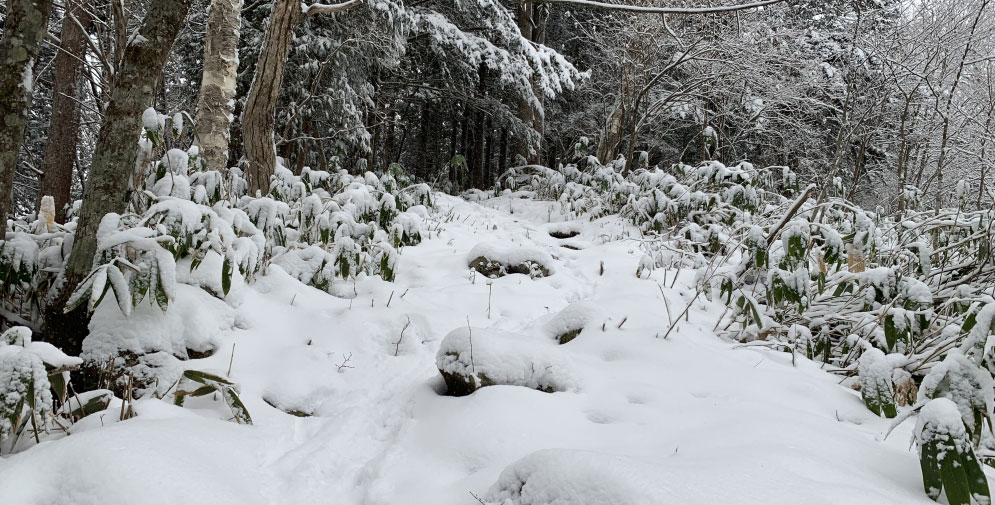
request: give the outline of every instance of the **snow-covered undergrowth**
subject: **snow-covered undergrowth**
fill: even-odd
[[[907,450],[913,426],[905,423],[885,441],[878,440],[889,424],[866,409],[858,396],[806,358],[760,348],[733,348],[711,332],[724,305],[699,298],[669,337],[661,338],[668,324],[665,303],[681,307],[694,298],[695,273],[690,269],[662,271],[634,276],[643,255],[635,228],[616,216],[580,223],[576,250],[543,233],[554,204],[505,196],[474,203],[441,196],[427,226],[433,237],[401,251],[394,283],[370,276],[357,278],[346,299],[306,286],[277,265],[244,289],[233,307],[234,327],[216,333],[216,354],[186,362],[187,367],[230,372],[255,425],[226,422],[233,414],[219,397],[189,398],[182,409],[152,397],[135,401],[135,417],[121,423],[119,401],[69,427],[70,437],[55,429],[39,444],[0,462],[0,503],[52,503],[71,495],[74,503],[317,503],[321,502],[473,504],[474,494],[487,503],[757,503],[931,503],[921,489],[916,453]],[[578,387],[554,394],[516,386],[489,386],[464,397],[448,397],[435,360],[444,336],[469,324],[477,330],[514,333],[568,363]],[[482,240],[539,248],[552,256],[557,272],[544,279],[515,274],[489,280],[467,268],[467,253]],[[584,327],[572,341],[557,346],[555,332],[580,320]]]
[[[105,301],[97,306],[85,349],[118,348],[129,376],[149,378],[133,399],[98,392],[70,401],[64,429],[53,426],[0,462],[0,503],[52,503],[71,495],[74,503],[415,503],[500,505],[611,503],[803,503],[902,504],[985,499],[988,483],[978,459],[988,459],[992,389],[987,340],[995,305],[979,284],[991,273],[975,252],[987,235],[970,223],[992,221],[985,213],[957,212],[946,221],[911,211],[892,229],[885,219],[833,199],[805,200],[789,171],[708,165],[639,171],[623,178],[617,169],[588,159],[559,171],[531,166],[509,172],[496,193],[474,192],[474,201],[391,186],[392,177],[333,175],[340,182],[327,186],[280,171],[269,198],[224,199],[208,207],[225,222],[259,232],[233,234],[257,243],[261,267],[242,271],[241,255],[225,242],[191,269],[194,258],[170,250],[177,273],[165,315],[149,298],[125,308]],[[508,264],[534,262],[548,275],[506,269],[489,277],[471,266],[481,250]],[[897,308],[928,318],[918,334],[883,327]],[[916,416],[919,420],[896,425],[879,415]],[[923,235],[936,234],[938,244],[925,253]],[[973,258],[978,274],[953,268]],[[922,254],[904,254],[905,240],[913,240]],[[200,274],[212,260],[216,275]],[[42,234],[23,232],[36,245]]]
[[[326,291],[346,292],[357,277],[375,275],[390,282],[396,275],[398,248],[419,243],[431,196],[427,184],[411,184],[404,175],[331,173],[304,169],[299,176],[279,165],[267,195],[245,195],[246,183],[237,167],[225,174],[204,170],[197,147],[167,149],[168,139],[181,137],[182,122],[175,119],[168,130],[165,119],[150,108],[143,117],[159,117],[159,121],[145,120],[128,213],[105,215],[97,235],[97,255],[92,272],[73,293],[68,309],[83,305],[95,312],[81,357],[92,367],[106,368],[118,379],[110,386],[121,390],[134,380],[141,394],[151,389],[163,393],[177,380],[184,367],[180,361],[217,351],[213,335],[235,324],[229,305],[236,304],[243,288],[274,265],[304,283]],[[52,209],[11,222],[0,252],[0,277],[3,281],[2,308],[11,319],[35,327],[68,256],[76,225],[75,218],[64,226],[52,222]],[[120,324],[119,315],[129,316],[127,325]]]

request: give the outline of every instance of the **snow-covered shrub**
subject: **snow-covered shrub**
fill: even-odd
[[[538,342],[523,336],[498,330],[464,327],[452,331],[444,337],[437,354],[436,364],[445,381],[450,395],[457,396],[469,395],[479,388],[496,385],[507,385],[520,386],[547,392],[564,391],[575,388],[575,382],[565,361],[548,342]]]
[[[191,138],[182,113],[168,117],[150,108],[143,113],[143,130],[137,144],[138,155],[126,212],[104,215],[99,226],[93,268],[70,297],[68,309],[81,306],[98,311],[92,334],[83,342],[83,355],[90,365],[103,369],[113,359],[111,379],[136,377],[136,389],[148,393],[160,373],[174,379],[182,371],[177,362],[214,350],[200,338],[190,338],[183,324],[167,313],[180,296],[203,301],[191,287],[228,302],[230,291],[265,272],[271,262],[281,265],[292,275],[320,289],[329,289],[333,280],[375,274],[390,282],[396,275],[399,249],[422,241],[422,224],[432,203],[431,190],[426,184],[413,184],[398,166],[388,173],[354,176],[344,171],[332,173],[304,169],[299,176],[278,164],[266,194],[246,196],[247,185],[238,166],[223,173],[206,171],[197,146],[183,150],[181,143]],[[42,213],[15,218],[0,244],[0,304],[10,318],[41,327],[41,313],[68,259],[77,222],[73,212],[65,225],[56,224],[47,206]],[[157,329],[138,336],[119,329],[140,326]],[[141,320],[127,325],[118,319],[133,316]],[[103,310],[112,297],[115,311]],[[218,325],[208,324],[210,331],[218,331]]]
[[[956,404],[945,398],[938,398],[930,401],[920,411],[917,429],[917,440],[919,447],[924,489],[929,497],[937,501],[943,493],[950,505],[989,504],[991,500],[988,482],[981,465],[975,454],[969,435]]]
[[[185,370],[182,375],[174,393],[174,404],[182,407],[187,397],[199,397],[215,393],[219,393],[231,411],[235,422],[241,424],[253,424],[248,411],[238,396],[239,385],[225,377],[207,372],[194,370]]]
[[[958,408],[970,443],[977,447],[991,439],[992,375],[995,370],[995,262],[991,261],[995,245],[995,208],[970,211],[962,208],[915,210],[922,199],[918,188],[905,188],[907,210],[894,216],[867,210],[845,199],[840,180],[830,188],[802,187],[797,176],[787,167],[758,168],[746,162],[731,166],[712,161],[693,166],[681,164],[636,170],[623,178],[615,163],[604,165],[589,156],[561,169],[562,180],[544,169],[530,168],[532,177],[511,173],[505,187],[556,200],[567,219],[594,218],[606,210],[624,215],[643,232],[639,273],[658,267],[696,268],[700,292],[729,306],[718,326],[731,339],[789,350],[826,363],[830,369],[859,383],[867,408],[889,417],[913,413],[930,399],[951,399]],[[675,262],[664,257],[667,251],[680,251]]]
[[[31,342],[31,329],[21,326],[15,326],[0,335],[0,455],[14,451],[19,439],[30,425],[37,439],[38,432],[48,429],[52,413],[53,395],[61,401],[65,400],[69,371],[79,366],[82,360],[66,355],[50,344],[43,342]]]
[[[877,414],[889,418],[895,417],[897,413],[893,380],[893,367],[880,349],[870,348],[864,352],[858,362],[859,378],[861,389],[861,394],[868,409]]]

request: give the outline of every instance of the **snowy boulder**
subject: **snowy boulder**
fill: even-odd
[[[544,328],[547,333],[558,341],[561,345],[569,342],[576,338],[589,323],[594,319],[597,312],[597,308],[593,303],[581,301],[570,304],[546,323]]]
[[[531,454],[517,461],[506,468],[482,500],[489,505],[653,505],[673,502],[673,497],[659,483],[664,472],[653,468],[645,463],[619,456],[588,451],[557,449],[544,449]]]
[[[521,386],[546,392],[563,391],[574,388],[575,384],[567,364],[546,342],[537,341],[521,335],[497,330],[465,327],[451,331],[442,341],[436,360],[437,366],[444,378],[450,395],[455,396],[467,396],[482,387],[497,385]]]
[[[480,243],[473,247],[468,255],[468,263],[471,268],[488,277],[495,278],[510,274],[524,274],[534,278],[548,276],[553,270],[553,258],[543,250],[533,247],[518,245],[508,245],[496,243]]]

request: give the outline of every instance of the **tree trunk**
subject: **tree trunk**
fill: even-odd
[[[428,159],[429,157],[428,148],[429,130],[435,126],[432,122],[432,104],[429,100],[422,105],[420,130],[418,138],[415,155],[416,159],[414,170],[416,177],[423,179],[429,179],[430,174]]]
[[[231,122],[233,118],[237,79],[238,55],[242,0],[212,0],[210,8],[204,45],[204,60],[202,81],[198,98],[196,118],[196,143],[200,148],[200,154],[206,165],[206,169],[222,172],[227,171]]]
[[[520,32],[523,38],[529,41],[533,41],[533,29],[534,25],[533,14],[535,9],[533,4],[529,2],[522,2],[518,7],[516,20]],[[530,128],[534,123],[536,109],[525,97],[519,99],[517,112],[517,116],[525,128]],[[538,148],[533,150],[531,135],[528,135],[524,138],[519,139],[516,143],[516,157],[520,157],[530,164],[535,158],[534,153],[538,153]],[[520,163],[516,158],[515,163]]]
[[[86,51],[86,31],[91,23],[90,0],[68,0],[66,14],[62,22],[60,50],[54,58],[52,112],[44,157],[44,172],[39,180],[38,206],[43,196],[53,196],[57,222],[65,223],[65,207],[70,203],[73,172],[78,137],[79,119],[77,100],[77,85]]]
[[[493,165],[492,161],[493,157],[493,147],[494,141],[493,136],[492,121],[489,115],[486,120],[485,128],[486,134],[486,146],[484,156],[482,188],[486,189],[491,186],[493,181]]]
[[[13,212],[12,192],[20,146],[23,140],[34,85],[32,72],[34,63],[47,30],[47,25],[52,9],[52,0],[7,0],[3,37],[0,41],[0,61],[3,65],[3,70],[0,74],[0,147],[0,240],[5,237],[7,217]]]
[[[596,155],[600,162],[605,164],[613,160],[617,153],[617,149],[623,135],[624,119],[625,114],[621,98],[618,99],[610,115],[606,124],[604,133],[598,144]]]
[[[475,113],[475,118],[473,128],[473,160],[471,182],[472,187],[481,188],[484,184],[484,173],[485,167],[484,144],[486,113],[479,107]],[[483,99],[486,95],[487,68],[481,63],[478,72],[478,82],[477,97]]]
[[[99,133],[84,193],[71,254],[57,291],[48,306],[46,317],[46,333],[51,341],[65,352],[72,355],[78,354],[87,331],[87,316],[85,306],[67,314],[62,312],[66,302],[78,285],[91,270],[97,249],[96,232],[103,217],[108,213],[124,213],[129,199],[129,185],[137,157],[136,143],[142,130],[141,114],[152,104],[156,80],[161,73],[180,27],[193,0],[158,0],[151,4],[136,37],[125,49],[122,64],[117,71]]]
[[[500,141],[499,154],[499,160],[498,165],[499,175],[502,175],[507,170],[508,150],[508,129],[506,128],[502,128]]]
[[[269,189],[270,176],[275,172],[276,156],[274,141],[275,112],[283,77],[284,66],[288,57],[294,28],[303,16],[300,2],[293,0],[275,0],[265,34],[263,46],[256,65],[256,69],[242,117],[242,123],[245,153],[248,163],[247,171],[248,193],[254,196],[258,192],[265,194]]]

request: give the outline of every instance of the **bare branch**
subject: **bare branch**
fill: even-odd
[[[593,0],[539,0],[535,3],[567,4],[591,7],[640,14],[703,14],[726,13],[767,6],[783,2],[786,0],[768,0],[750,3],[725,6],[693,8],[661,7],[654,7],[607,3]]]

